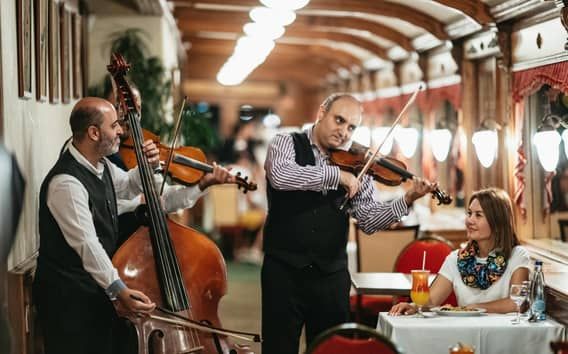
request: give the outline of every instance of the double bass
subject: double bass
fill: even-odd
[[[153,170],[142,152],[143,134],[139,119],[139,114],[134,103],[132,91],[125,77],[130,65],[118,54],[113,54],[108,70],[116,83],[119,102],[129,121],[141,181],[147,205],[148,226],[142,226],[119,248],[111,260],[128,287],[142,291],[157,305],[157,309],[149,317],[127,316],[137,332],[139,354],[174,354],[181,353],[226,354],[251,354],[247,347],[229,344],[227,336],[256,341],[261,341],[257,334],[234,331],[223,329],[217,312],[220,299],[227,291],[227,274],[225,262],[220,251],[210,239],[193,229],[170,220],[162,209],[160,199],[154,183]]]

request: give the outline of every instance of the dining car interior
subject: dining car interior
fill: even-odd
[[[0,354],[399,354],[525,354],[568,353],[568,0],[1,0],[0,11]]]

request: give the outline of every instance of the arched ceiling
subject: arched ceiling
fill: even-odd
[[[298,11],[296,21],[286,28],[284,36],[276,42],[276,47],[263,64],[253,71],[247,80],[295,80],[310,87],[325,85],[329,76],[336,74],[340,68],[351,70],[355,67],[365,68],[371,63],[386,65],[404,60],[453,40],[461,38],[494,24],[491,8],[509,0],[311,0],[306,7]],[[262,5],[258,0],[177,0],[169,1],[183,40],[189,43],[186,77],[191,78],[198,74],[200,79],[214,79],[223,62],[231,55],[237,38],[243,34],[242,26],[250,20],[248,12],[251,8]]]

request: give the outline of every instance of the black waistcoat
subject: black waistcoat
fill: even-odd
[[[48,286],[61,286],[75,293],[93,294],[98,293],[102,290],[91,276],[83,267],[80,256],[69,245],[64,238],[62,232],[47,205],[47,194],[49,183],[56,174],[67,174],[77,178],[86,189],[89,196],[88,202],[97,236],[107,254],[112,257],[117,248],[118,228],[116,199],[114,189],[108,166],[105,166],[102,180],[77,161],[67,150],[59,159],[43,181],[40,192],[39,211],[39,223],[40,243],[37,272],[36,276]],[[50,198],[57,198],[57,196],[50,196]]]
[[[326,194],[312,191],[291,191],[275,190],[268,181],[267,192],[269,209],[264,231],[264,251],[266,255],[274,257],[291,265],[300,268],[310,264],[316,264],[323,272],[333,272],[347,267],[346,247],[348,228],[348,215],[338,210],[337,201],[345,194],[344,190],[330,191]],[[293,133],[295,156],[296,163],[302,166],[315,165],[315,158],[307,135],[303,133]]]

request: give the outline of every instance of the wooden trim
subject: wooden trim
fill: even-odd
[[[558,322],[564,325],[564,326],[568,326],[568,295],[551,288],[545,286],[546,300],[547,307],[546,310],[547,314]]]
[[[419,11],[414,8],[400,4],[383,1],[353,0],[312,0],[305,9],[312,10],[341,11],[359,12],[396,18],[422,28],[436,37],[441,40],[448,40],[449,37],[444,28],[446,26],[435,18]],[[258,0],[232,0],[230,6],[244,7],[247,11],[249,6],[250,7],[259,5]],[[211,4],[218,5],[220,0],[201,0],[189,2],[185,7],[195,7],[195,3],[204,4]]]
[[[352,17],[339,17],[304,15],[299,13],[295,23],[311,26],[323,26],[341,28],[349,28],[359,30],[367,31],[378,37],[381,37],[394,43],[409,52],[414,51],[411,40],[402,33],[380,23]]]
[[[279,54],[287,56],[310,55],[317,57],[321,57],[344,67],[349,68],[353,66],[361,66],[363,62],[349,52],[331,48],[324,45],[302,44],[298,44],[279,42],[272,52]],[[191,43],[191,47],[189,51],[190,56],[195,53],[204,54],[216,54],[229,56],[233,53],[235,42],[234,40],[211,38],[204,38],[192,36],[188,36],[183,38]]]
[[[498,4],[494,6],[489,10],[492,16],[496,22],[503,22],[514,18],[521,17],[521,16],[534,11],[540,10],[544,7],[550,8],[549,7],[554,5],[550,3],[543,3],[542,0],[511,0]]]
[[[386,60],[389,60],[386,48],[381,47],[374,42],[358,36],[345,33],[323,30],[316,27],[299,24],[295,24],[286,29],[283,39],[291,37],[315,39],[325,39],[337,42],[345,42],[359,47],[368,51],[377,56]],[[221,18],[228,16],[219,16],[214,20],[203,20],[195,19],[195,21],[188,20],[179,22],[179,29],[187,35],[191,36],[199,35],[199,32],[220,32],[226,34],[231,34],[238,35],[242,33],[242,26],[245,22],[226,21]]]
[[[547,239],[539,240],[524,240],[523,245],[533,259],[540,259],[544,261],[544,276],[546,285],[545,289],[547,305],[546,311],[548,315],[564,325],[568,327],[568,289],[565,281],[568,268],[568,245],[559,241]]]
[[[568,53],[564,52],[544,58],[541,58],[520,62],[512,65],[512,72],[515,72],[529,69],[543,66],[557,63],[567,61],[568,59]]]
[[[514,22],[512,26],[512,31],[514,32],[554,19],[560,17],[561,11],[560,9],[553,7],[549,7],[551,8],[544,9],[536,13],[529,17],[524,18]]]
[[[401,4],[382,1],[354,0],[312,0],[307,7],[312,10],[318,9],[329,10],[346,11],[365,12],[370,14],[379,15],[396,18],[408,22],[429,32],[440,40],[448,40],[449,37],[444,29],[445,25],[433,17],[419,11],[414,8],[406,6]]]
[[[478,34],[469,38],[463,42],[463,47],[464,51],[463,54],[466,59],[480,59],[495,56],[499,56],[502,54],[501,51],[498,32],[495,30],[491,30],[489,31],[485,31]]]
[[[29,274],[18,274],[8,273],[6,282],[8,289],[8,316],[13,334],[12,339],[12,352],[21,354],[28,353],[36,353],[36,343],[35,318],[31,295],[32,289],[32,276]]]
[[[389,61],[389,58],[386,49],[372,42],[353,35],[342,33],[319,31],[312,31],[307,29],[303,30],[297,30],[292,27],[286,31],[285,37],[296,37],[316,39],[325,39],[337,42],[343,42],[357,46],[368,51],[378,57]]]
[[[297,28],[303,28],[318,31],[318,27],[332,27],[336,29],[352,29],[371,32],[374,36],[393,42],[407,51],[414,51],[411,40],[402,33],[392,28],[373,21],[352,17],[341,17],[317,15],[305,15],[300,12],[294,22],[286,29]],[[202,10],[190,8],[176,8],[174,13],[178,21],[179,30],[191,32],[212,30],[215,31],[224,31],[228,29],[234,32],[242,32],[242,25],[249,21],[248,13],[240,11]]]
[[[462,12],[480,24],[485,25],[494,22],[493,16],[491,14],[487,5],[481,1],[473,0],[437,0],[435,1],[445,6],[453,8]]]

